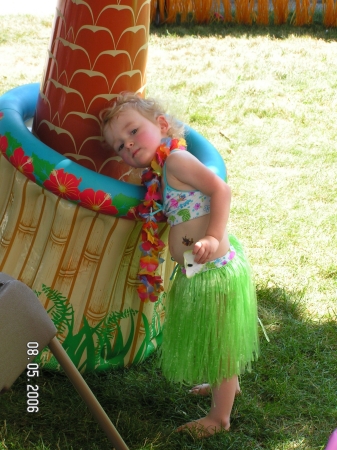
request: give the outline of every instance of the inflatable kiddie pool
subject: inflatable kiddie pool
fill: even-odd
[[[155,304],[140,302],[136,289],[139,283],[137,277],[140,254],[139,249],[141,222],[126,219],[129,209],[141,202],[145,192],[143,187],[120,181],[90,170],[78,164],[39,141],[27,128],[26,122],[33,117],[39,93],[39,83],[17,87],[0,97],[0,271],[19,279],[34,289],[58,329],[58,337],[76,366],[82,371],[99,370],[130,365],[141,361],[153,351],[160,342],[164,313],[165,293]],[[222,158],[214,147],[196,131],[186,126],[186,138],[189,151],[220,177],[226,180],[226,169]],[[165,289],[174,266],[167,253],[161,271]],[[49,368],[57,368],[57,362],[47,350],[40,357],[41,364]],[[160,227],[161,238],[166,241],[168,228],[165,222]]]

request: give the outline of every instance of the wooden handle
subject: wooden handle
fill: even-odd
[[[48,345],[50,349],[62,367],[79,394],[85,402],[93,415],[106,434],[109,440],[114,446],[116,450],[128,450],[127,446],[105,412],[96,398],[83,378],[56,337],[54,337]]]

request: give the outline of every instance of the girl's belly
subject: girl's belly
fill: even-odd
[[[170,228],[169,237],[169,248],[172,258],[182,266],[184,262],[183,253],[188,250],[193,250],[194,245],[197,241],[205,236],[209,221],[209,215],[205,215],[191,220],[190,221],[181,223]],[[225,255],[229,249],[229,242],[227,228],[217,250],[212,256],[212,260]]]

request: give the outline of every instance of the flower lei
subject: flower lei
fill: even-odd
[[[164,138],[156,151],[155,155],[150,167],[145,170],[142,175],[142,183],[147,189],[144,201],[139,205],[130,211],[131,214],[144,221],[142,228],[140,249],[142,253],[140,260],[140,269],[138,275],[141,283],[137,289],[138,294],[141,300],[145,302],[155,302],[163,290],[162,279],[156,272],[160,264],[164,261],[160,256],[165,246],[164,242],[159,238],[157,222],[161,222],[166,221],[166,217],[163,212],[162,207],[161,185],[162,169],[167,158],[173,149],[186,150],[186,143],[184,139],[178,139]]]

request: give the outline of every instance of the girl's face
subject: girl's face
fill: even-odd
[[[130,166],[138,168],[144,168],[149,166],[161,141],[162,138],[167,136],[168,124],[164,116],[159,116],[154,123],[149,120],[133,108],[128,108],[110,121],[104,130],[104,136],[106,141],[123,160]]]

